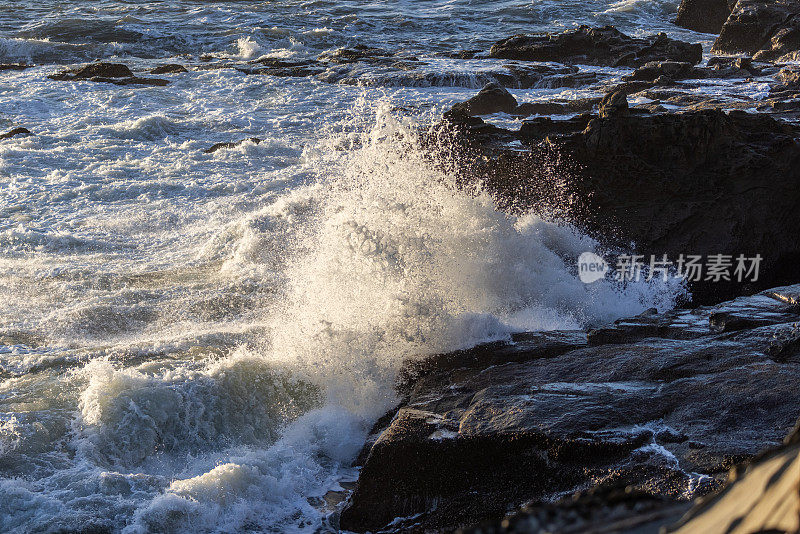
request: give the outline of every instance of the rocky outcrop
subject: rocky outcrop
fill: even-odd
[[[27,136],[34,135],[26,128],[22,127],[18,127],[11,130],[10,131],[0,135],[0,140],[10,139],[10,138],[18,136]]]
[[[537,511],[555,496],[584,491],[571,510],[593,510],[592,498],[610,507],[649,500],[653,510],[673,509],[656,520],[674,522],[674,512],[685,510],[690,499],[721,486],[732,466],[780,443],[800,415],[800,399],[794,394],[800,370],[799,286],[788,286],[716,306],[660,314],[649,312],[588,336],[588,344],[581,332],[522,333],[510,341],[407,363],[399,386],[405,397],[402,406],[369,447],[356,490],[340,518],[342,528],[360,532],[387,527],[399,531],[445,530],[476,524],[488,518],[499,518],[529,502]],[[570,525],[577,532],[582,528],[573,514]]]
[[[800,238],[793,229],[800,227],[800,140],[800,127],[768,116],[736,111],[708,110],[674,114],[654,114],[633,107],[628,114],[604,112],[602,117],[582,114],[566,121],[543,117],[524,121],[518,132],[487,126],[479,119],[461,124],[452,116],[454,141],[462,150],[455,163],[464,182],[482,184],[505,210],[518,211],[533,209],[566,217],[611,246],[629,247],[632,242],[643,255],[721,254],[763,257],[758,282],[747,284],[723,281],[706,284],[702,279],[692,285],[698,302],[715,302],[793,279],[800,256]],[[509,141],[515,141],[529,149],[506,148]],[[625,110],[618,96],[614,108]]]
[[[140,85],[163,86],[169,84],[168,80],[153,78],[144,78],[135,76],[131,70],[124,64],[119,64],[98,62],[89,64],[81,67],[68,69],[60,73],[48,76],[50,79],[62,81],[88,81],[105,83],[109,83],[117,85]]]
[[[800,48],[800,0],[740,0],[725,23],[713,47],[713,52],[730,54],[745,53],[753,55],[754,59],[769,61],[786,61],[800,59],[798,52]]]
[[[652,61],[680,61],[698,64],[702,58],[702,46],[698,44],[691,44],[668,38],[664,33],[646,38],[632,38],[620,32],[613,27],[591,28],[587,25],[557,34],[518,35],[499,41],[492,46],[489,53],[491,57],[509,59],[531,61],[549,61],[562,63],[625,67],[640,66]]]
[[[678,26],[700,32],[718,34],[721,30],[725,22],[728,18],[737,0],[682,0],[678,10],[677,18],[675,22]]]
[[[464,102],[456,104],[452,109],[458,112],[464,113],[468,115],[482,115],[500,112],[513,113],[517,108],[517,102],[514,96],[509,93],[508,90],[496,83],[489,83],[475,96]]]

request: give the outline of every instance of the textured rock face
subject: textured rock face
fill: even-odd
[[[798,59],[797,53],[800,48],[800,1],[796,0],[740,0],[725,23],[718,38],[715,42],[712,50],[721,53],[746,53],[754,55],[754,59],[768,61],[784,61]]]
[[[502,112],[511,113],[515,111],[517,107],[517,100],[505,88],[495,83],[489,83],[475,96],[465,102],[457,104],[452,109],[469,115],[481,115]]]
[[[736,0],[682,0],[680,5],[675,23],[679,26],[696,31],[701,32],[718,34],[721,30],[736,3]]]
[[[544,117],[525,121],[519,131],[503,130],[480,123],[454,127],[463,144],[465,156],[459,160],[465,182],[482,182],[503,208],[510,210],[536,209],[561,214],[612,245],[628,247],[632,241],[644,255],[717,254],[763,256],[759,280],[752,286],[733,283],[693,284],[696,302],[716,302],[772,285],[793,282],[800,253],[800,238],[794,230],[800,226],[800,167],[800,128],[768,116],[734,111],[727,114],[717,110],[655,115],[632,109],[630,113],[599,117],[584,114],[562,122]],[[518,140],[528,151],[503,147],[510,140]]]
[[[513,344],[496,344],[409,364],[402,385],[406,402],[372,445],[350,503],[341,516],[341,527],[354,531],[378,530],[399,517],[393,528],[418,530],[455,528],[502,516],[529,501],[540,502],[562,493],[589,488],[596,492],[621,488],[674,506],[721,485],[731,466],[781,442],[800,413],[800,400],[795,393],[800,370],[799,286],[790,286],[716,306],[643,316],[619,322],[602,333],[590,333],[588,347],[579,332],[520,335]]]
[[[613,66],[639,66],[652,61],[682,61],[695,64],[701,61],[703,47],[699,44],[691,44],[671,39],[662,34],[646,38],[632,38],[609,26],[601,28],[592,28],[585,26],[576,29],[557,34],[527,35],[517,35],[497,42],[490,48],[490,56],[497,58],[533,61],[551,61],[560,63]]]

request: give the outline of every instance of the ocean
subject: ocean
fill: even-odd
[[[672,307],[681,288],[643,281],[619,287],[608,281],[584,285],[567,259],[598,246],[594,240],[540,212],[513,216],[497,210],[487,194],[458,192],[452,176],[427,158],[418,138],[454,103],[470,98],[507,61],[451,57],[461,50],[487,50],[494,41],[518,33],[610,24],[634,35],[660,32],[709,46],[713,38],[673,26],[678,0],[333,2],[65,1],[0,2],[0,63],[28,63],[35,68],[0,73],[0,131],[25,126],[35,135],[0,140],[0,532],[322,532],[335,529],[336,503],[325,495],[345,494],[358,474],[352,464],[374,422],[398,402],[392,384],[405,358],[469,347],[520,331],[586,328],[653,307]],[[412,72],[370,64],[337,65],[323,76],[280,77],[241,71],[265,57],[296,62],[356,44],[383,48],[416,63]],[[184,64],[189,72],[162,76],[171,84],[159,87],[53,80],[46,76],[97,59],[126,64],[138,74],[165,63]],[[520,102],[589,96],[590,88],[510,89]],[[210,145],[253,138],[261,139],[207,154]],[[498,124],[520,120],[498,115]]]

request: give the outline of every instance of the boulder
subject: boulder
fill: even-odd
[[[766,61],[785,61],[798,59],[797,53],[800,48],[800,0],[740,0],[725,23],[711,50],[717,53],[733,54],[744,53],[753,55],[754,59]]]
[[[477,95],[464,102],[454,105],[452,109],[472,116],[477,115],[483,115],[501,112],[511,113],[515,111],[517,107],[517,102],[514,96],[510,94],[508,90],[496,83],[488,83]]]
[[[611,26],[592,28],[586,25],[560,33],[529,35],[516,35],[497,42],[491,48],[489,53],[491,57],[507,59],[607,66],[626,67],[640,66],[652,61],[679,61],[697,64],[702,60],[702,45],[687,43],[669,38],[663,33],[645,38],[631,38]]]
[[[629,108],[626,94],[621,91],[615,91],[604,96],[599,104],[599,117],[603,118],[620,117],[629,115]]]
[[[448,531],[502,518],[529,502],[539,521],[566,509],[573,515],[560,515],[577,533],[582,527],[574,513],[592,512],[607,521],[615,513],[669,512],[649,517],[662,525],[674,522],[688,508],[689,500],[722,486],[731,467],[781,443],[800,413],[800,399],[794,394],[800,371],[800,316],[797,302],[800,286],[788,286],[715,306],[659,314],[650,311],[646,327],[639,333],[620,320],[621,335],[587,344],[580,332],[534,333],[465,351],[409,361],[399,383],[405,401],[368,446],[357,486],[340,517],[340,528],[355,531]],[[748,320],[725,332],[712,324],[713,316],[732,313]],[[570,505],[555,499],[580,491]]]
[[[681,27],[700,32],[716,34],[720,33],[724,23],[728,18],[737,0],[682,0],[678,12],[675,24]]]

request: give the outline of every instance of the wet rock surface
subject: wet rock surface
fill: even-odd
[[[715,306],[658,314],[653,312],[610,326],[604,336],[591,332],[587,343],[580,332],[520,334],[514,340],[408,363],[399,385],[405,397],[397,413],[370,443],[357,487],[341,516],[341,528],[362,532],[367,530],[414,531],[463,528],[512,513],[511,518],[474,531],[539,531],[532,525],[562,524],[560,531],[582,532],[588,523],[624,521],[628,526],[671,524],[688,508],[690,499],[721,487],[731,467],[781,443],[800,413],[800,401],[794,393],[800,370],[799,286],[787,286]],[[721,324],[713,318],[739,318]]]
[[[612,27],[592,28],[588,26],[582,26],[574,30],[568,30],[560,34],[518,35],[501,40],[492,46],[489,53],[491,57],[509,59],[531,61],[550,61],[571,64],[601,65],[620,67],[630,67],[642,65],[652,61],[683,61],[695,64],[702,59],[702,46],[698,44],[691,44],[668,38],[664,33],[646,38],[632,38]]]
[[[141,85],[162,86],[167,85],[170,81],[162,79],[137,77],[125,64],[106,63],[100,62],[65,70],[60,73],[48,76],[51,79],[61,81],[88,81],[106,83],[110,83],[116,85]]]

